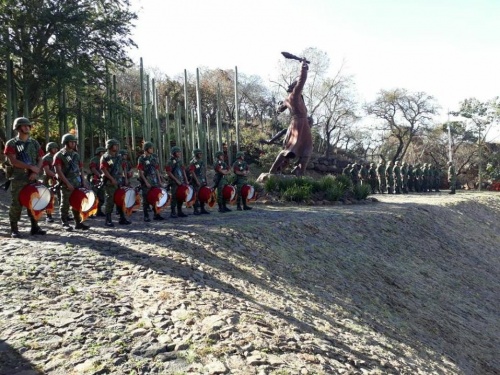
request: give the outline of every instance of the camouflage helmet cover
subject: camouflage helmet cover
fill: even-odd
[[[63,145],[65,145],[69,142],[76,142],[78,141],[76,137],[72,134],[68,133],[64,135],[63,136],[61,140],[61,144]]]
[[[143,146],[143,150],[146,151],[149,149],[154,147],[153,143],[151,142],[145,142]]]
[[[121,149],[119,152],[119,154],[123,156],[125,155],[129,155],[129,154],[128,150],[124,149]]]
[[[224,155],[223,151],[218,151],[215,153],[215,157],[217,158],[223,155]]]
[[[46,152],[49,152],[51,149],[56,148],[58,149],[59,147],[57,143],[55,142],[49,142],[46,146]]]
[[[240,158],[244,158],[245,154],[243,151],[239,151],[236,153],[236,157],[237,159]]]
[[[104,147],[100,146],[96,148],[94,154],[95,155],[96,155],[102,152],[106,152],[106,149]]]
[[[120,144],[118,140],[114,139],[109,139],[106,143],[106,148],[109,149],[114,146]]]
[[[181,152],[181,148],[177,146],[175,146],[171,148],[171,154],[173,154],[177,152]]]
[[[192,155],[195,156],[200,153],[202,153],[202,150],[200,149],[195,149],[192,151]]]
[[[16,118],[13,123],[13,130],[17,130],[20,126],[27,125],[32,126],[32,124],[29,119],[28,119],[24,117],[18,117],[20,118]]]

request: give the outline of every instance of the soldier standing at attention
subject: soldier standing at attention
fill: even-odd
[[[394,192],[394,177],[392,161],[389,161],[386,168],[385,173],[386,174],[387,184],[388,194],[393,194]]]
[[[361,163],[361,165],[358,173],[358,177],[360,181],[362,186],[367,185],[368,185],[369,181],[369,174],[367,165],[365,163]]]
[[[114,195],[117,189],[128,184],[127,176],[125,174],[122,167],[122,159],[118,152],[119,148],[119,141],[115,139],[109,139],[106,143],[107,152],[101,157],[100,163],[100,167],[104,177],[104,189],[105,201],[104,208],[106,217],[105,221],[105,225],[109,227],[114,227],[112,220],[112,215],[114,204]],[[119,223],[121,225],[127,225],[132,223],[125,217],[122,207],[118,207],[117,209],[120,216]]]
[[[402,187],[401,170],[400,164],[399,161],[396,161],[393,169],[394,179],[394,186],[395,194],[401,194]]]
[[[381,194],[385,193],[386,189],[386,176],[385,172],[386,168],[384,159],[380,161],[377,167],[377,172],[379,187],[379,191]]]
[[[202,149],[196,149],[192,151],[193,157],[189,165],[190,178],[190,182],[193,186],[197,197],[194,206],[194,215],[207,214],[211,214],[205,208],[205,203],[199,201],[198,194],[201,187],[207,185],[206,170],[205,164],[202,159]]]
[[[107,150],[103,147],[97,147],[94,152],[94,157],[90,159],[89,167],[91,174],[90,182],[92,189],[99,200],[97,213],[96,214],[97,217],[104,217],[105,215],[102,211],[102,207],[104,203],[105,199],[103,185],[101,180],[102,178],[102,172],[100,168],[100,160],[102,156]]]
[[[139,156],[137,163],[137,169],[139,173],[139,180],[142,186],[142,201],[144,217],[144,222],[150,222],[149,212],[148,214],[149,204],[147,198],[149,192],[151,188],[160,187],[161,179],[159,171],[159,162],[157,157],[154,153],[154,147],[152,142],[144,142],[143,149],[144,153]],[[165,220],[160,214],[155,212],[153,219],[156,220]]]
[[[170,179],[171,183],[171,218],[184,217],[189,216],[182,212],[182,208],[183,202],[177,200],[177,190],[180,185],[186,184],[188,180],[186,175],[185,168],[182,161],[181,156],[182,151],[180,147],[174,146],[171,150],[171,157],[167,165],[166,164],[165,170]],[[177,213],[175,212],[177,207]]]
[[[415,184],[415,191],[418,192],[422,192],[423,188],[423,174],[420,163],[417,163],[414,170]]]
[[[232,168],[233,172],[236,176],[236,182],[235,182],[237,190],[237,211],[246,210],[250,210],[253,209],[246,204],[246,198],[241,197],[241,190],[244,185],[247,184],[247,176],[249,172],[249,168],[248,165],[244,159],[244,152],[240,151],[236,153],[236,160],[233,164]],[[242,209],[241,203],[244,205]]]
[[[47,187],[53,189],[56,184],[56,172],[53,166],[53,162],[54,156],[59,150],[58,144],[54,142],[49,142],[46,146],[46,155],[42,158],[43,178],[42,183]],[[46,222],[50,223],[54,222],[52,215],[47,209],[46,211]],[[53,194],[51,198],[53,200],[56,193],[53,190]]]
[[[22,208],[19,198],[20,191],[27,185],[36,181],[42,166],[42,158],[44,154],[40,145],[36,140],[31,138],[30,135],[32,124],[26,117],[15,118],[12,129],[18,132],[18,136],[7,141],[4,151],[11,169],[13,173],[8,173],[11,184],[11,203],[9,211],[9,217],[11,229],[11,238],[17,238],[21,237],[18,227],[18,222],[21,218]],[[43,235],[47,233],[39,227],[37,222],[28,209],[28,214],[31,224],[31,235]]]
[[[370,163],[370,167],[368,171],[369,177],[369,182],[371,189],[371,194],[375,194],[377,189],[377,172],[374,163]]]
[[[226,202],[223,196],[223,188],[227,183],[226,175],[230,173],[228,166],[224,160],[224,153],[221,151],[217,151],[215,154],[216,160],[214,164],[214,169],[215,173],[214,178],[214,185],[217,189],[217,198],[219,209],[218,211],[222,213],[229,212],[232,210],[227,207]]]
[[[430,188],[429,185],[430,185],[429,180],[430,174],[429,167],[427,163],[424,163],[422,171],[422,191],[424,192],[428,192]]]
[[[133,176],[133,166],[129,156],[129,152],[125,149],[120,149],[119,153],[122,158],[122,167],[125,174],[127,178],[128,184],[127,186],[130,185],[130,181]]]
[[[408,193],[408,181],[409,173],[408,164],[405,162],[403,162],[401,167],[402,187],[402,191],[405,195],[406,194]]]
[[[61,192],[60,215],[63,228],[67,231],[72,231],[73,229],[69,224],[69,213],[70,205],[69,200],[73,191],[83,186],[89,188],[83,174],[83,166],[77,151],[76,153],[77,139],[73,134],[65,134],[62,138],[61,143],[63,147],[60,151],[55,154],[53,164],[55,168],[58,179],[61,185]],[[80,212],[72,208],[72,212],[76,223],[75,229],[84,230],[91,228],[81,221]]]
[[[452,161],[449,161],[448,164],[448,180],[450,188],[450,190],[449,194],[455,194],[456,186],[456,177],[455,168],[453,165]]]

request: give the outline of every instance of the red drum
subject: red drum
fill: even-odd
[[[190,207],[194,202],[196,198],[195,192],[192,186],[190,185],[180,185],[179,187],[178,185],[176,196],[177,200],[181,202],[185,202],[187,207]]]
[[[98,198],[92,190],[83,187],[74,190],[70,196],[69,201],[72,208],[80,213],[81,220],[84,221],[88,218],[88,216],[94,215],[97,211],[98,203]]]
[[[230,201],[232,203],[234,202],[236,195],[236,189],[234,186],[230,185],[225,185],[222,190],[223,197],[226,201]]]
[[[154,187],[149,190],[149,191],[147,195],[147,202],[152,205],[156,213],[158,213],[162,207],[166,205],[169,200],[169,196],[167,190],[163,188],[158,187]]]
[[[213,207],[216,201],[216,194],[215,189],[211,188],[207,186],[201,186],[198,192],[198,198],[201,203],[206,203],[210,206],[208,207]]]
[[[52,197],[50,190],[44,185],[39,183],[29,184],[22,188],[19,195],[19,200],[22,206],[26,207],[31,213],[35,219],[35,220],[39,220],[44,210],[46,209],[50,202]]]
[[[248,201],[257,199],[256,198],[255,190],[254,186],[250,185],[246,184],[248,185],[243,185],[241,189],[241,193],[242,197],[246,199]]]
[[[124,186],[117,189],[114,194],[114,201],[116,205],[122,209],[125,215],[130,216],[133,210],[133,208],[140,205],[140,199],[135,189],[128,187]]]

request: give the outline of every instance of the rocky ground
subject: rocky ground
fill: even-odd
[[[323,206],[271,205],[255,204],[253,211],[206,215],[144,224],[139,213],[132,214],[133,225],[108,229],[101,220],[90,219],[91,231],[64,233],[58,223],[41,225],[50,231],[45,237],[29,237],[26,219],[23,239],[10,240],[8,224],[8,195],[0,192],[0,374],[280,374],[500,374],[500,195],[496,193],[460,193],[454,196],[443,193],[379,196],[362,204]]]

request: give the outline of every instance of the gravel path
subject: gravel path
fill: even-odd
[[[18,240],[8,238],[7,194],[0,196],[0,349],[0,374],[283,374],[499,374],[500,324],[498,319],[500,287],[499,235],[500,195],[493,193],[462,193],[452,196],[445,194],[376,196],[377,202],[328,206],[255,205],[252,211],[197,216],[144,224],[139,213],[132,214],[133,225],[106,229],[103,220],[90,219],[91,231],[64,233],[58,224],[42,224],[50,232],[44,237],[25,236]]]

